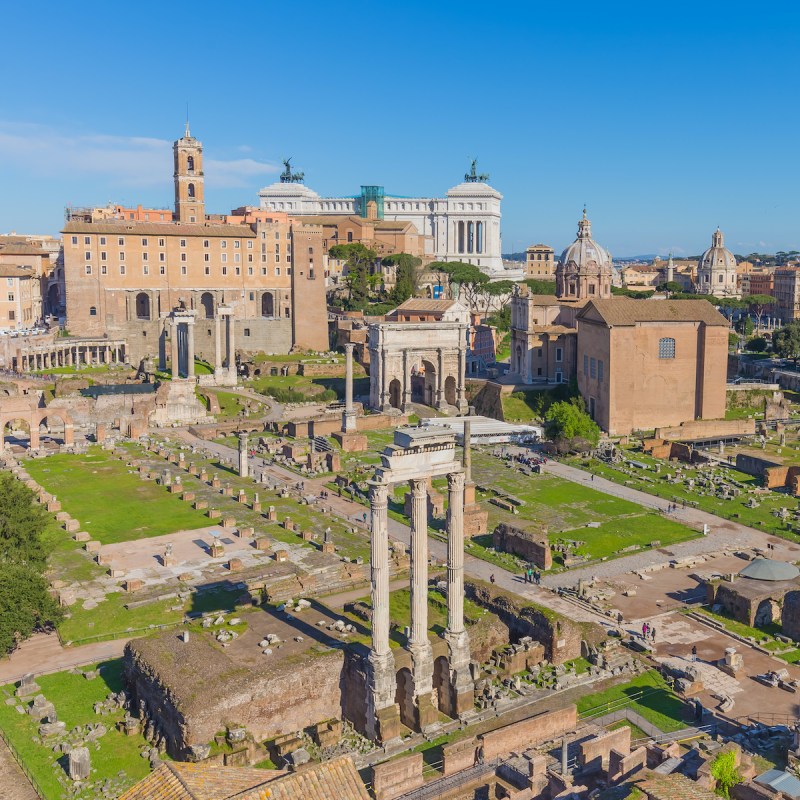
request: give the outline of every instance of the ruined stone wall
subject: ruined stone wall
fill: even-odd
[[[516,555],[544,570],[552,568],[552,555],[546,531],[537,530],[535,531],[519,528],[502,522],[495,530],[493,534],[493,547],[498,550]]]
[[[608,770],[609,764],[609,756],[612,749],[624,756],[630,754],[631,728],[626,725],[616,730],[600,735],[581,743],[579,750],[579,764],[584,772],[598,772],[602,770]]]
[[[533,717],[501,728],[483,735],[482,740],[485,760],[490,760],[513,751],[534,747],[542,743],[559,737],[577,727],[577,709],[575,705],[570,705],[565,708],[539,714]]]
[[[299,730],[326,719],[341,718],[342,709],[341,690],[343,655],[341,651],[318,655],[306,655],[276,663],[269,671],[257,672],[235,665],[221,652],[195,635],[188,643],[181,643],[173,631],[163,636],[130,642],[125,650],[125,670],[126,680],[141,711],[166,741],[167,751],[173,758],[185,759],[192,745],[202,745],[210,742],[219,730],[229,725],[242,726],[258,741]]]
[[[496,614],[508,627],[513,641],[518,641],[526,635],[543,644],[547,659],[555,665],[580,657],[582,653],[582,643],[585,639],[590,644],[596,644],[606,636],[599,626],[588,623],[580,624],[549,610],[526,602],[520,598],[490,585],[475,581],[468,581],[465,586],[465,593],[468,598]]]
[[[671,440],[679,440],[692,441],[702,439],[743,435],[755,435],[755,419],[734,420],[712,419],[710,420],[697,420],[684,422],[678,426],[659,428],[655,429],[655,438]]]
[[[784,597],[781,620],[782,633],[796,641],[800,641],[800,591],[789,591]]]

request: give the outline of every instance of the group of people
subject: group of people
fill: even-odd
[[[532,583],[536,585],[541,585],[541,573],[539,570],[529,566],[524,573],[524,579],[526,583]]]
[[[642,636],[645,640],[650,639],[655,644],[656,636],[656,628],[645,621],[642,626]]]

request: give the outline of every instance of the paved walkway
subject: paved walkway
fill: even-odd
[[[40,633],[34,635],[25,641],[8,657],[0,660],[0,685],[19,681],[24,674],[30,673],[41,674],[60,671],[122,656],[127,639],[120,639],[66,648],[62,646],[57,635],[53,633],[48,634]]]

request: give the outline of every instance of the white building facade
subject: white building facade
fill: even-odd
[[[412,223],[425,239],[425,253],[433,261],[461,261],[477,265],[488,274],[503,272],[500,228],[502,195],[486,183],[478,180],[466,180],[449,190],[443,198],[414,198],[385,195],[381,186],[362,186],[361,194],[354,197],[321,197],[310,188],[298,182],[278,182],[259,191],[260,208],[295,215],[356,215],[367,216],[367,203],[374,200],[379,218]]]

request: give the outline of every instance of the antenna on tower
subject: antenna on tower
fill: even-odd
[[[185,133],[185,137],[190,138],[189,115],[189,104],[187,100],[186,105],[186,112]]]

